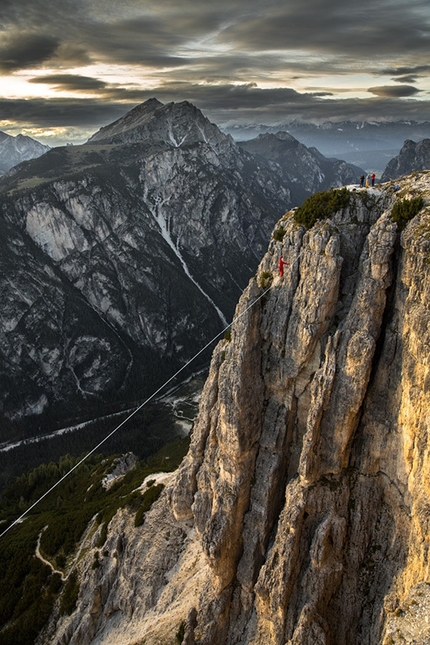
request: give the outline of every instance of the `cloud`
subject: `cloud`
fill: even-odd
[[[409,85],[402,85],[398,86],[381,86],[368,88],[368,92],[380,97],[389,98],[393,98],[410,97],[420,93],[420,90],[413,86]]]
[[[22,69],[37,67],[51,59],[58,47],[59,43],[58,39],[48,35],[24,32],[25,33],[15,34],[5,39],[0,48],[0,70],[7,72],[11,72]]]
[[[377,8],[368,0],[353,4],[335,0],[324,2],[320,0],[309,0],[305,3],[289,2],[272,4],[268,7],[262,5],[259,13],[251,11],[224,30],[221,36],[225,42],[231,42],[235,48],[250,51],[306,51],[333,56],[340,54],[352,67],[356,61],[360,65],[367,59],[369,71],[379,56],[391,53],[398,60],[400,51],[415,55],[420,52],[424,60],[428,51],[428,9],[427,21],[415,10],[414,1],[408,5],[391,0],[380,3]]]
[[[73,126],[86,128],[91,127],[97,128],[110,122],[120,117],[129,109],[135,106],[135,102],[129,105],[110,102],[104,102],[97,99],[76,99],[72,98],[42,99],[0,99],[0,113],[3,121],[23,125],[21,126],[44,128],[69,127]]]
[[[110,0],[93,0],[89,3],[84,0],[35,0],[3,1],[2,22],[6,34],[12,28],[18,38],[19,33],[32,32],[41,37],[46,33],[48,19],[50,36],[56,42],[55,64],[60,68],[71,64],[72,60],[100,61],[115,65],[122,64],[183,71],[200,73],[200,79],[221,77],[244,81],[257,78],[268,70],[303,71],[331,70],[343,73],[346,69],[359,70],[365,65],[369,72],[380,57],[390,56],[393,69],[424,68],[428,57],[428,12],[425,20],[425,5],[418,0],[405,5],[398,0],[383,0],[377,8],[368,0],[346,6],[343,0],[307,0],[306,4],[292,0],[267,0],[263,5],[255,0],[221,0],[216,3],[199,3],[189,0],[164,0],[156,5],[148,0],[124,0],[119,5]],[[34,68],[43,64],[47,58],[41,53],[32,60]],[[15,57],[14,69],[19,69],[21,57]],[[24,56],[22,69],[29,67],[28,60]],[[415,65],[407,65],[413,59]],[[413,73],[405,71],[401,75]]]
[[[394,77],[392,80],[395,82],[405,84],[416,83],[417,81],[417,77],[412,75],[408,75],[404,76]]]
[[[263,89],[252,83],[236,85],[224,83],[226,84],[191,85],[182,89],[192,102],[202,102],[205,106],[215,110],[219,109],[236,111],[241,110],[269,109],[275,106],[298,104],[312,100],[312,95],[302,94],[291,88],[281,88]],[[177,86],[173,83],[160,87],[161,95],[177,93]]]
[[[81,91],[85,92],[92,91],[103,91],[107,86],[108,84],[96,78],[70,74],[52,74],[43,76],[36,77],[28,80],[30,83],[41,84],[47,84],[54,87],[56,90]]]
[[[55,55],[52,61],[53,66],[58,66],[64,69],[66,67],[77,67],[89,65],[92,61],[88,52],[88,48],[83,45],[79,45],[72,42],[64,42],[59,45],[55,53]]]
[[[154,96],[164,103],[187,100],[199,107],[209,119],[220,126],[235,124],[257,123],[271,125],[287,123],[295,119],[308,121],[321,122],[328,120],[396,120],[403,118],[420,121],[427,120],[430,113],[430,101],[405,98],[405,88],[394,86],[372,88],[374,96],[367,99],[338,99],[307,93],[300,93],[290,88],[278,88],[262,89],[252,84],[238,86],[226,84],[208,85],[171,82],[161,85],[154,90],[132,89],[108,86],[102,90],[106,95],[101,98],[56,98],[48,100],[38,99],[19,100],[15,99],[0,99],[0,114],[9,127],[0,125],[0,129],[7,130],[13,127],[53,130],[57,128],[70,133],[69,140],[73,137],[82,139],[87,138],[101,127],[110,123],[122,116],[136,105]],[[82,88],[82,79],[66,75],[65,82],[76,83]],[[417,91],[413,86],[408,92]],[[400,90],[400,96],[393,91]],[[121,96],[121,102],[114,97]],[[56,80],[61,81],[61,75]]]
[[[178,50],[184,43],[185,37],[180,28],[173,29],[171,24],[155,16],[144,16],[131,20],[122,20],[101,22],[95,30],[91,24],[83,25],[80,37],[85,39],[92,57],[107,62],[118,64],[129,64],[142,65],[150,67],[177,67],[186,63],[186,57],[178,54]]]
[[[72,59],[103,60],[117,64],[122,63],[158,65],[176,64],[180,59],[175,51],[187,36],[181,36],[181,28],[173,28],[167,17],[161,18],[145,9],[145,3],[121,3],[121,10],[115,11],[115,3],[95,1],[88,3],[83,0],[49,0],[45,2],[24,0],[14,3],[3,0],[6,4],[0,19],[0,41],[7,42],[2,47],[3,69],[15,70],[39,67],[56,52],[56,64],[60,67],[70,64]],[[125,20],[129,4],[141,9],[138,14]],[[47,23],[50,29],[47,35]]]
[[[153,96],[164,102],[189,100],[217,123],[250,121],[271,124],[294,119],[321,121],[329,119],[428,119],[429,102],[425,100],[425,78],[429,71],[428,54],[430,19],[427,0],[381,0],[377,6],[369,0],[346,4],[343,0],[308,0],[300,3],[294,0],[219,0],[215,3],[171,0],[156,3],[152,0],[60,0],[2,0],[0,23],[0,70],[24,78],[31,69],[28,96],[44,92],[43,83],[55,91],[75,94],[75,98],[31,99],[0,99],[0,119],[14,127],[78,129],[94,131],[117,118],[136,105]],[[357,75],[372,77],[367,99],[348,98],[347,92],[364,93],[358,85]]]
[[[425,65],[405,66],[384,68],[379,72],[385,75],[396,76],[411,75],[416,76],[430,71],[430,65]]]

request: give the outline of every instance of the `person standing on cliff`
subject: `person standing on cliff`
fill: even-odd
[[[375,182],[376,175],[374,172],[371,176],[371,181],[372,187],[374,186]]]
[[[363,175],[365,174],[361,175],[360,180],[360,187],[364,187],[364,182],[365,176]]]
[[[285,262],[283,259],[282,255],[281,254],[278,265],[279,273],[279,274],[281,278],[283,277],[284,269],[284,265],[289,265],[289,263]]]

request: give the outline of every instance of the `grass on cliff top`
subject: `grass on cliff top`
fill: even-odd
[[[14,527],[0,539],[0,642],[4,645],[33,645],[40,631],[46,623],[59,596],[63,599],[60,603],[62,612],[71,613],[74,608],[80,581],[69,578],[69,582],[63,583],[59,574],[54,572],[35,555],[38,537],[45,526],[40,542],[42,555],[58,570],[68,572],[76,553],[79,542],[91,519],[95,518],[95,524],[102,525],[102,537],[107,535],[107,524],[119,508],[126,507],[139,514],[139,521],[161,492],[161,486],[150,486],[143,494],[136,490],[147,476],[155,472],[175,470],[188,450],[189,439],[185,437],[176,440],[145,461],[137,463],[136,467],[106,490],[101,485],[102,478],[111,470],[114,457],[92,456],[77,469],[29,513],[22,523]],[[65,456],[56,463],[44,464],[21,476],[1,493],[0,525],[1,531],[17,517],[77,463],[78,459]]]

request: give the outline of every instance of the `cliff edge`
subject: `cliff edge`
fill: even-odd
[[[70,617],[54,615],[38,642],[66,645],[106,644],[297,645],[362,645],[424,644],[430,641],[430,504],[429,430],[430,426],[430,171],[398,179],[399,191],[390,182],[377,189],[350,192],[349,205],[307,229],[296,222],[292,211],[279,221],[266,254],[239,302],[230,336],[219,343],[214,353],[188,455],[148,514],[142,527],[134,527],[132,516],[123,508],[111,521],[105,546],[98,550],[96,532],[79,567],[80,587],[77,607]],[[425,204],[401,232],[391,216],[394,203],[421,196]],[[277,264],[281,254],[288,263],[281,279]],[[97,549],[100,566],[91,567]]]

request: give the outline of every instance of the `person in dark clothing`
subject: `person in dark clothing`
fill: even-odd
[[[365,174],[361,175],[360,180],[360,187],[363,187],[364,186],[364,182],[365,176],[363,175]]]

